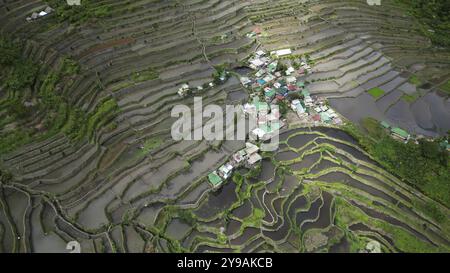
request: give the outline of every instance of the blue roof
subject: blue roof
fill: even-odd
[[[257,82],[258,84],[263,85],[267,82],[266,81],[262,79],[258,79]]]

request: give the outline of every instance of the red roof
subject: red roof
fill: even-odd
[[[294,85],[288,85],[288,89],[289,91],[293,91],[297,90],[297,87]]]
[[[261,29],[258,25],[258,27],[255,27],[253,30],[253,32],[257,34],[261,34]]]
[[[320,115],[317,114],[317,115],[312,116],[312,119],[315,121],[321,121],[321,119]]]
[[[281,100],[285,99],[284,98],[284,96],[278,94],[277,96],[276,94],[276,99]]]

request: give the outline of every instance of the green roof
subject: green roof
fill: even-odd
[[[445,149],[450,149],[450,143],[447,142],[449,141],[444,140],[446,141],[442,141],[440,144],[441,147]]]
[[[221,184],[223,181],[219,175],[215,172],[213,172],[208,175],[208,178],[210,182],[213,186],[217,186]]]
[[[273,63],[272,63],[268,65],[268,67],[271,71],[272,70],[276,69],[277,65],[276,65]]]
[[[275,90],[272,89],[267,92],[265,92],[265,96],[268,97],[273,97],[275,94]]]
[[[307,89],[303,89],[305,90],[302,90],[301,94],[306,97],[306,96],[310,96],[310,94],[308,90]]]
[[[323,112],[321,113],[320,114],[321,120],[325,122],[329,122],[331,119],[330,115],[328,113],[324,112]]]
[[[266,125],[268,124],[261,125],[258,127],[266,133],[270,133],[274,131],[275,130],[279,130],[280,128],[280,123],[278,122],[274,122],[270,124],[270,126]]]
[[[409,133],[402,129],[397,127],[394,128],[393,129],[392,127],[391,132],[396,134],[404,138],[408,138],[409,134]]]
[[[261,102],[259,101],[259,97],[254,97],[253,101],[253,105],[255,105],[257,111],[266,110],[270,109],[269,108],[268,104],[265,102]]]
[[[299,81],[295,84],[299,87],[304,87],[305,85],[303,81]]]
[[[382,121],[380,124],[385,128],[390,128],[389,122],[388,124],[386,121]]]

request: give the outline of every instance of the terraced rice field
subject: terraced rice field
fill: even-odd
[[[26,41],[24,56],[43,65],[40,75],[60,70],[62,58],[69,56],[81,65],[81,72],[58,90],[69,104],[78,107],[88,115],[93,115],[104,101],[115,100],[119,110],[98,120],[91,136],[87,134],[75,142],[61,131],[45,139],[39,139],[1,156],[0,165],[13,173],[13,181],[0,187],[0,252],[67,252],[65,243],[75,240],[81,243],[82,252],[345,252],[362,250],[369,239],[379,240],[385,252],[449,251],[449,227],[430,218],[418,208],[432,201],[383,170],[343,131],[326,128],[301,128],[288,130],[281,135],[280,151],[265,154],[260,169],[242,170],[217,191],[213,191],[205,179],[207,174],[225,162],[231,154],[245,146],[243,141],[172,141],[169,130],[175,119],[170,117],[172,106],[182,103],[192,106],[192,97],[182,98],[176,94],[183,82],[195,87],[212,81],[214,66],[226,63],[233,68],[240,68],[244,59],[261,46],[269,50],[291,47],[295,54],[309,54],[314,64],[314,73],[305,77],[310,84],[311,93],[332,97],[331,105],[354,122],[367,115],[386,120],[422,134],[436,135],[450,129],[450,100],[437,94],[438,82],[427,73],[439,66],[440,71],[449,70],[450,52],[431,47],[402,9],[383,0],[383,7],[370,7],[363,1],[329,1],[201,0],[169,1],[141,0],[126,4],[111,0],[96,1],[96,6],[111,6],[112,15],[79,28],[51,17],[30,23],[24,19],[34,11],[45,8],[46,4],[39,0],[0,1],[0,31]],[[224,84],[207,89],[202,95],[204,104],[239,103],[248,95],[234,76]],[[416,87],[407,81],[413,72],[431,84]],[[375,101],[366,91],[378,86],[386,93]],[[245,36],[256,26],[263,28],[263,35],[253,40]],[[421,94],[412,104],[400,99],[402,94]],[[43,120],[38,116],[28,126],[34,126]],[[438,208],[448,217],[449,210],[437,204]],[[143,152],[139,146],[156,142]],[[40,79],[35,84],[36,91],[44,84]]]

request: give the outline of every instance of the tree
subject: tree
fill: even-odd
[[[5,66],[9,66],[13,64],[19,57],[20,59],[20,46],[10,40],[7,39],[3,37],[0,37],[0,65]]]
[[[279,109],[281,115],[284,116],[287,114],[289,107],[289,106],[285,100],[283,100],[278,103]]]
[[[422,156],[423,156],[430,159],[436,159],[438,158],[440,153],[440,149],[439,144],[431,141],[427,141],[422,139],[418,141],[421,149]]]
[[[3,170],[0,169],[0,181],[3,183],[7,183],[11,182],[13,177],[11,173],[9,171]]]

